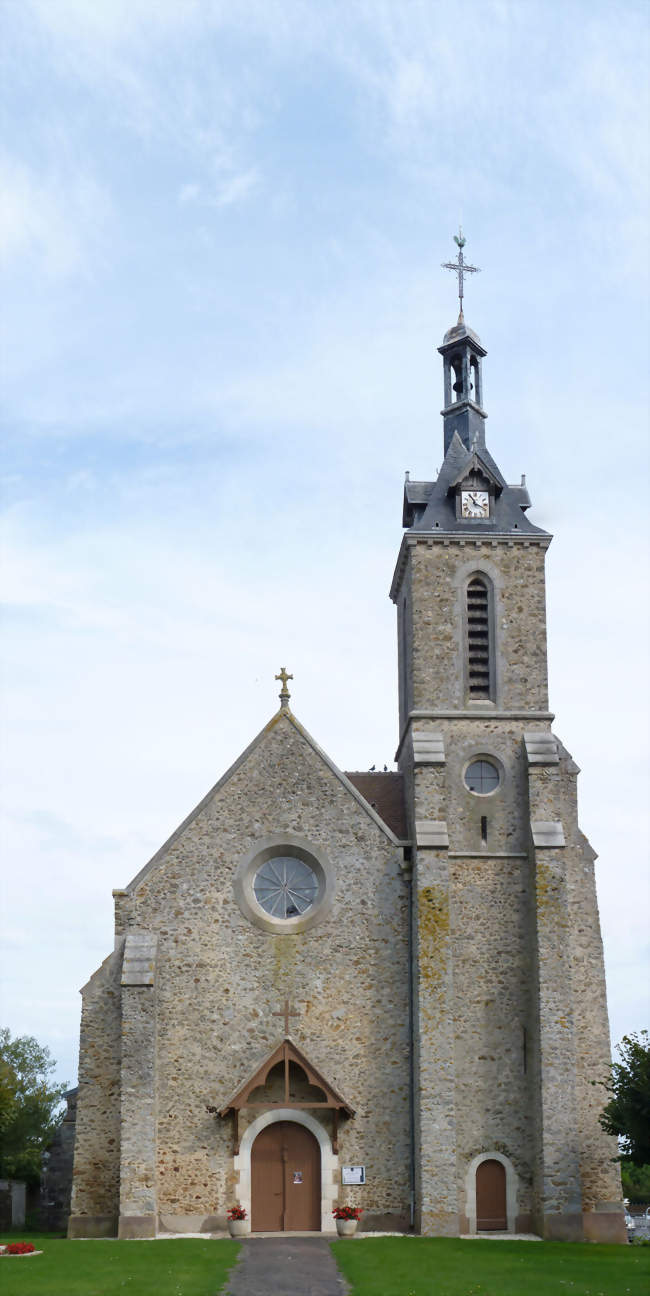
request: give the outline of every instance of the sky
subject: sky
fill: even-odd
[[[291,708],[342,769],[391,766],[398,739],[394,610],[387,595],[400,542],[403,475],[431,480],[442,461],[442,366],[436,349],[457,314],[455,279],[440,266],[456,254],[452,236],[462,221],[467,259],[482,269],[466,285],[465,316],[485,344],[484,390],[489,448],[509,482],[526,472],[535,523],[555,533],[547,561],[551,708],[556,732],[580,765],[580,823],[595,847],[613,1042],[648,1025],[648,258],[648,11],[645,3],[592,0],[343,0],[3,0],[0,256],[2,264],[2,719],[3,1024],[50,1047],[61,1082],[76,1081],[80,988],[112,947],[112,889],[128,882],[276,711],[279,666],[293,672]]]

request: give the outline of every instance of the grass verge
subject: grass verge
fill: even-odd
[[[411,1238],[380,1238],[334,1242],[332,1248],[339,1268],[351,1285],[351,1296],[648,1296],[650,1289],[650,1249],[610,1245]]]
[[[51,1234],[39,1235],[31,1232],[23,1238],[29,1240],[43,1255],[22,1259],[0,1258],[0,1288],[3,1296],[218,1296],[239,1251],[239,1245],[229,1240],[163,1239],[156,1241],[73,1241]],[[3,1236],[2,1241],[12,1240]]]

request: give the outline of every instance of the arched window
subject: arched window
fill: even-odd
[[[463,371],[461,358],[452,358],[450,362],[451,390],[452,394],[451,398],[452,402],[457,402],[463,399]]]
[[[482,405],[481,375],[480,360],[473,354],[470,358],[470,398],[474,400],[478,405]]]
[[[468,695],[470,700],[492,699],[494,695],[494,670],[492,636],[491,591],[490,584],[487,578],[481,575],[475,575],[469,580],[466,593],[466,650]]]

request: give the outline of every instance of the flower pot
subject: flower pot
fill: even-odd
[[[228,1220],[228,1229],[231,1237],[240,1237],[248,1234],[250,1230],[249,1222],[245,1219],[234,1219],[232,1220]]]
[[[338,1235],[343,1237],[355,1235],[358,1225],[358,1220],[354,1219],[335,1219],[336,1227]]]

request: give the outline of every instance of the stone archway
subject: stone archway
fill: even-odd
[[[518,1184],[516,1172],[509,1158],[496,1151],[486,1151],[473,1158],[468,1167],[465,1180],[466,1198],[466,1212],[468,1220],[470,1234],[476,1234],[478,1230],[477,1223],[477,1171],[482,1163],[490,1161],[497,1161],[502,1166],[505,1172],[505,1181],[506,1231],[514,1233],[516,1229],[517,1205],[517,1194]]]
[[[507,1231],[506,1196],[506,1173],[502,1162],[489,1158],[479,1163],[476,1172],[476,1213],[477,1231]]]
[[[278,1122],[290,1122],[304,1127],[312,1133],[319,1144],[321,1181],[320,1188],[321,1231],[331,1233],[336,1231],[331,1212],[338,1192],[337,1184],[339,1163],[338,1156],[333,1152],[330,1136],[320,1122],[306,1112],[291,1107],[274,1109],[263,1113],[252,1122],[242,1136],[239,1153],[234,1158],[234,1169],[239,1172],[238,1200],[246,1209],[250,1219],[252,1211],[252,1186],[251,1163],[252,1147],[257,1136],[261,1131]]]
[[[250,1223],[252,1232],[321,1232],[321,1191],[320,1146],[314,1135],[304,1125],[294,1121],[284,1121],[271,1123],[258,1133],[251,1147],[251,1212]]]

